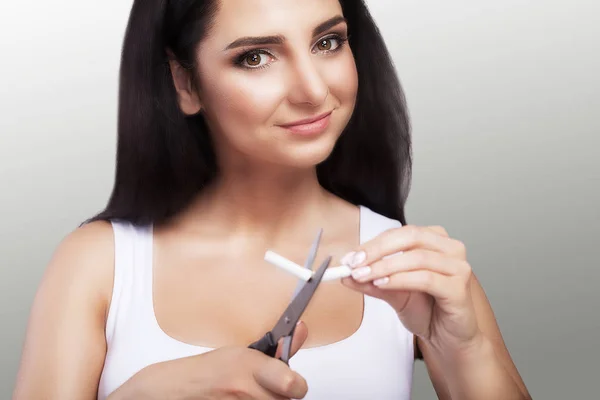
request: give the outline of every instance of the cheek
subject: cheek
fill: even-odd
[[[329,68],[325,69],[327,76],[327,81],[331,94],[335,96],[341,104],[342,107],[353,107],[358,88],[358,77],[356,67],[352,53],[348,51],[344,56],[339,59],[334,68]]]
[[[267,124],[285,96],[283,85],[275,83],[279,79],[272,74],[262,73],[268,71],[229,71],[214,79],[210,89],[206,94],[205,100],[215,115],[219,115],[220,124],[224,132],[228,136],[237,132],[248,132]]]

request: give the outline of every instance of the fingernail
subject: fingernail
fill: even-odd
[[[389,283],[389,277],[382,277],[384,278],[379,278],[373,281],[373,284],[376,286],[382,286],[388,283]]]
[[[350,267],[355,267],[359,265],[364,262],[366,258],[366,253],[363,251],[361,251],[354,254]]]
[[[365,267],[358,268],[352,271],[352,275],[354,279],[359,279],[367,276],[371,273],[371,269],[369,266],[365,266]]]
[[[352,262],[355,252],[349,252],[342,257],[340,261],[341,264],[344,265],[350,266]]]

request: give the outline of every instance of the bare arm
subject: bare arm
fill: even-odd
[[[66,237],[58,247],[46,270],[35,297],[30,317],[13,399],[17,400],[56,399],[64,400],[75,399],[95,399],[106,350],[104,331],[107,310],[112,288],[114,257],[113,235],[111,225],[105,222],[95,222],[76,230]]]
[[[470,392],[475,394],[490,393],[484,397],[491,399],[495,396],[502,396],[507,399],[524,399],[531,400],[531,397],[506,347],[492,309],[486,296],[478,280],[473,276],[471,287],[471,291],[480,328],[487,340],[478,352],[468,359],[458,360],[447,367],[443,367],[441,357],[419,340],[418,345],[421,352],[434,388],[440,400],[456,400],[451,395],[451,386],[456,391]],[[513,385],[520,394],[516,397],[506,397],[501,388],[509,387]]]

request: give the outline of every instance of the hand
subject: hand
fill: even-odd
[[[277,359],[281,354],[282,341],[280,341],[275,359],[256,350],[245,347],[224,347],[199,355],[153,364],[140,371],[110,396],[108,400],[143,399],[200,399],[204,400],[219,399],[267,400],[272,399],[302,399],[306,394],[308,389],[305,380],[281,361]],[[295,330],[290,356],[294,355],[304,342],[308,334],[305,323],[299,323]]]
[[[470,291],[472,272],[469,264],[466,259],[466,248],[460,241],[450,238],[443,227],[430,227],[404,226],[386,231],[361,246],[358,251],[345,256],[341,262],[353,267],[353,276],[342,280],[343,284],[365,294],[382,299],[392,306],[407,329],[436,348],[448,352],[460,351],[480,342],[481,336]]]

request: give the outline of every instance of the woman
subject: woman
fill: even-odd
[[[116,184],[107,209],[70,234],[59,246],[38,291],[32,312],[14,399],[230,399],[310,398],[315,399],[409,399],[414,358],[423,358],[440,399],[530,399],[504,344],[490,307],[468,264],[463,245],[439,227],[406,226],[404,211],[410,173],[410,136],[403,96],[385,45],[362,0],[306,0],[182,1],[135,0],[126,34],[121,68]],[[263,261],[268,248],[301,264],[318,228],[325,228],[316,264],[329,255],[353,267],[353,276],[321,285],[296,330],[290,366],[247,347],[271,327],[289,300],[297,280]]]

